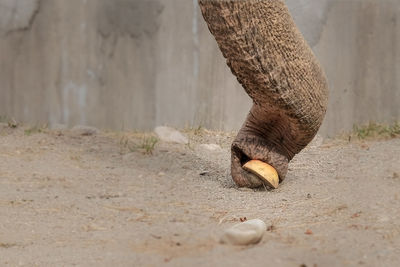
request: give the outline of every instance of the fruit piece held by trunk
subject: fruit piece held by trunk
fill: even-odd
[[[256,175],[261,179],[263,183],[275,189],[278,188],[279,184],[279,177],[277,171],[270,165],[261,161],[257,160],[252,160],[243,165],[243,169],[252,173]]]

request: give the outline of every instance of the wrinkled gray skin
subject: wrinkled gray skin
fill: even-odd
[[[284,2],[280,0],[198,0],[204,18],[208,25],[210,31],[214,36],[232,72],[252,99],[254,104],[247,118],[232,145],[232,156],[231,171],[233,179],[239,187],[260,187],[263,183],[241,167],[250,159],[257,159],[272,165],[277,171],[281,181],[285,178],[290,160],[312,140],[319,128],[326,112],[328,93],[326,78],[314,55],[294,23]]]

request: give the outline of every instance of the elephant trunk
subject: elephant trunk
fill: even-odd
[[[231,70],[253,101],[253,106],[244,124],[232,145],[232,177],[239,186],[254,187],[260,186],[261,182],[252,178],[250,174],[242,168],[243,164],[252,159],[258,159],[271,165],[277,170],[280,180],[284,179],[286,175],[289,161],[311,141],[320,127],[326,111],[328,95],[326,78],[314,55],[297,28],[283,0],[199,0],[200,5],[203,16],[216,40]]]

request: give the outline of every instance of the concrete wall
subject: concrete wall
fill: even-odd
[[[296,20],[300,28],[312,46],[327,74],[330,87],[330,99],[327,116],[321,130],[324,135],[331,135],[343,130],[350,130],[353,125],[373,121],[389,123],[400,120],[400,1],[396,0],[295,0],[290,0],[289,3]],[[314,2],[318,2],[318,6],[313,6]],[[314,7],[318,8],[317,12]]]
[[[32,123],[39,122],[74,124],[87,124],[103,128],[118,129],[151,129],[157,125],[166,124],[179,127],[200,125],[210,128],[231,130],[239,128],[252,104],[227,67],[201,16],[196,0],[0,0],[0,115],[12,116],[19,120]],[[331,90],[331,95],[328,114],[321,131],[325,135],[332,135],[340,131],[351,129],[354,123],[362,123],[371,120],[388,122],[400,119],[400,1],[393,0],[287,0],[296,21],[326,70]]]

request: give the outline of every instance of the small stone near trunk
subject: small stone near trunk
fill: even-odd
[[[14,118],[11,118],[8,122],[8,126],[11,128],[17,128],[19,124],[18,123]]]
[[[161,140],[167,142],[183,144],[188,144],[188,138],[180,132],[170,127],[161,126],[154,128],[154,131],[160,139]]]
[[[248,245],[255,244],[261,241],[262,238],[267,229],[266,225],[262,220],[258,219],[254,219],[252,220],[248,220],[241,223],[237,224],[226,230],[224,232],[220,240],[221,243],[235,245]]]
[[[70,130],[75,134],[85,136],[89,136],[97,134],[100,132],[97,128],[88,126],[80,125],[76,125]]]
[[[201,144],[199,147],[202,149],[210,151],[217,151],[222,149],[221,146],[220,146],[217,144]]]

